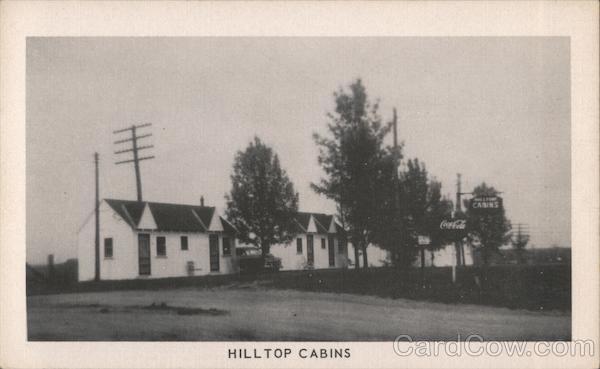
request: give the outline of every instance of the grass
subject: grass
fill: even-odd
[[[131,341],[319,341],[392,341],[400,334],[410,335],[415,340],[456,340],[459,333],[462,339],[471,334],[477,334],[487,340],[568,340],[571,336],[571,316],[569,312],[551,311],[531,311],[465,304],[445,304],[405,299],[382,298],[369,295],[345,294],[301,291],[289,289],[263,288],[260,283],[252,283],[250,289],[226,288],[184,288],[173,290],[136,290],[31,296],[27,298],[27,323],[29,340],[102,341],[110,340]],[[214,316],[207,314],[179,315],[176,310],[181,307],[207,310],[211,308],[227,310],[227,315]],[[105,307],[109,310],[105,314],[99,311]]]
[[[225,275],[154,279],[89,282],[55,285],[27,284],[27,295],[59,293],[93,292],[119,290],[150,290],[173,289],[185,287],[210,288],[257,283],[263,288],[286,289],[319,292],[328,292],[378,296],[390,298],[403,298],[450,303],[462,303],[488,305],[535,310],[571,310],[571,267],[567,264],[548,264],[546,265],[500,265],[485,267],[458,267],[456,273],[456,283],[452,283],[452,272],[450,267],[398,270],[391,268],[372,268],[364,270],[342,269],[299,271],[290,271],[252,275]],[[193,313],[181,310],[182,314]]]
[[[457,268],[456,283],[452,283],[452,268],[426,268],[422,270],[417,268],[401,271],[390,268],[376,268],[365,270],[326,271],[300,274],[284,275],[272,281],[271,286],[277,288],[287,288],[311,291],[332,292],[371,295],[395,298],[405,298],[450,303],[465,303],[528,309],[533,310],[571,310],[571,271],[569,265],[503,265],[484,268],[476,267],[465,267]]]

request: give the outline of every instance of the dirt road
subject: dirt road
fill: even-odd
[[[415,339],[456,340],[458,334],[463,339],[472,334],[477,334],[487,340],[561,340],[570,338],[571,318],[569,313],[553,312],[537,312],[471,305],[452,305],[399,299],[395,300],[368,296],[264,289],[253,286],[236,286],[211,289],[194,289],[127,291],[36,296],[28,297],[28,331],[30,340],[205,340],[262,340],[283,341],[288,340],[341,341],[393,341],[398,335],[407,334]]]

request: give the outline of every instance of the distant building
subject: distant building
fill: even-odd
[[[271,246],[270,251],[274,256],[281,258],[282,262],[282,270],[291,270],[337,268],[344,268],[348,266],[348,244],[346,240],[346,235],[341,225],[336,222],[334,216],[320,213],[315,213],[299,212],[296,218],[297,234],[296,238],[291,242],[287,244],[277,244]]]
[[[369,244],[367,248],[367,256],[369,267],[378,267],[389,266],[391,265],[390,254],[387,250],[381,248],[377,245],[373,244]],[[352,243],[349,243],[348,257],[352,267],[355,267],[354,252],[354,248]],[[364,265],[362,254],[362,250],[359,249],[359,258],[358,262],[360,267],[363,267]]]
[[[425,250],[425,266],[428,267],[432,266],[439,267],[443,267],[456,265],[456,249],[454,244],[449,244],[439,249],[441,250],[433,251]],[[464,255],[464,265],[474,265],[474,254],[471,246],[466,243],[463,245]],[[421,257],[419,253],[412,266],[421,267]]]
[[[235,257],[235,228],[222,217],[218,215],[214,207],[107,199],[100,202],[100,279],[105,280],[176,277],[192,275],[225,274],[236,272]],[[78,277],[80,281],[93,280],[95,273],[95,222],[92,216],[83,226],[78,234]]]
[[[439,250],[433,252],[425,249],[425,267],[443,267],[456,265],[456,252],[453,244],[449,244]],[[390,252],[381,248],[374,244],[370,244],[367,249],[369,267],[375,267],[392,266],[391,261]],[[465,265],[474,265],[474,253],[470,245],[465,244],[464,247],[465,258],[464,256]],[[349,244],[349,251],[348,253],[349,261],[353,267],[355,263],[354,258],[354,250],[352,244]],[[411,266],[416,267],[421,267],[421,256],[419,252]],[[363,267],[362,250],[359,250],[359,266]]]

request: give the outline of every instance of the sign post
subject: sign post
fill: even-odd
[[[456,282],[456,261],[453,265],[452,263],[452,283],[455,284]]]
[[[456,218],[452,217],[447,219],[442,219],[439,226],[439,230],[443,238],[447,240],[453,240],[456,242],[458,242],[464,238],[467,234],[467,223],[466,219],[460,218]],[[452,282],[456,284],[456,271],[457,261],[452,264]],[[456,257],[455,260],[458,260]]]
[[[421,268],[422,272],[425,266],[425,248],[431,243],[430,238],[429,236],[422,235],[418,235],[418,242],[421,261]]]

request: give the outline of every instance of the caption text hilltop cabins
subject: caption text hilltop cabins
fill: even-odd
[[[236,229],[213,207],[204,206],[203,201],[199,205],[189,205],[106,199],[99,204],[99,219],[100,251],[99,260],[100,280],[111,280],[145,278],[158,278],[213,274],[229,274],[238,272],[236,249]],[[271,246],[271,253],[282,259],[282,270],[295,270],[307,268],[340,268],[348,266],[348,247],[341,227],[330,214],[299,213],[296,222],[298,226],[296,239],[291,244]],[[95,224],[91,217],[81,228],[78,234],[79,281],[93,280],[95,276]]]

